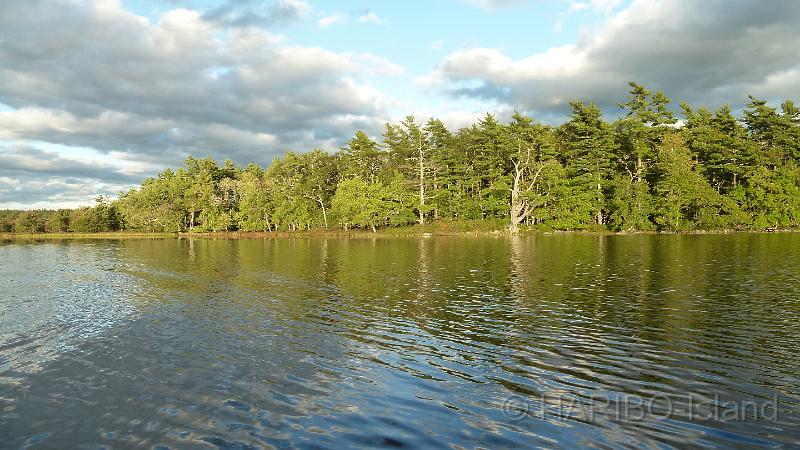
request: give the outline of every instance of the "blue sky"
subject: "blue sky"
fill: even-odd
[[[277,0],[0,0],[0,165],[0,208],[54,208],[91,204],[98,194],[113,195],[168,167],[178,166],[188,154],[264,164],[289,150],[336,149],[360,128],[379,139],[383,125],[412,113],[421,121],[435,115],[455,130],[490,111],[505,121],[515,109],[546,123],[560,123],[572,99],[597,102],[613,120],[631,79],[695,105],[742,107],[749,93],[776,102],[800,93],[800,68],[795,49],[800,47],[800,2],[787,0],[477,0],[379,1]]]

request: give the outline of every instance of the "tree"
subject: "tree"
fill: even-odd
[[[128,229],[156,232],[174,232],[183,231],[186,227],[186,219],[187,215],[184,204],[184,196],[183,185],[179,181],[183,180],[179,170],[177,174],[171,170],[166,170],[157,176],[146,179],[139,188],[122,194],[116,205],[123,222]]]
[[[242,173],[239,178],[237,189],[240,195],[238,207],[239,207],[235,217],[241,231],[271,231],[272,225],[270,217],[272,212],[271,198],[269,194],[269,186],[265,179],[264,172],[260,167],[254,164],[250,164]]]
[[[381,220],[380,199],[382,195],[380,184],[363,180],[359,177],[342,180],[338,185],[336,192],[332,200],[332,210],[338,222],[345,230],[353,226],[370,227],[374,233]]]
[[[387,123],[384,135],[384,142],[389,151],[391,164],[402,174],[404,178],[412,181],[417,193],[418,205],[417,203],[418,223],[424,224],[426,215],[431,209],[426,205],[428,181],[428,174],[432,168],[429,158],[429,143],[421,126],[416,123],[413,116],[407,116],[398,127]]]
[[[573,213],[578,215],[578,222],[588,225],[593,215],[595,225],[603,225],[605,218],[604,214],[605,202],[604,188],[612,176],[617,146],[610,125],[602,119],[602,111],[594,104],[585,105],[581,102],[570,102],[572,110],[569,121],[560,128],[561,154],[565,161],[565,166],[573,188],[573,196],[576,204]]]
[[[616,127],[619,138],[620,162],[627,172],[638,182],[642,182],[647,174],[648,166],[655,152],[655,148],[661,137],[668,130],[667,126],[677,122],[667,105],[672,101],[661,91],[654,94],[643,86],[632,81],[628,84],[631,88],[628,98],[628,102],[618,105],[626,112],[626,116],[617,122]]]
[[[758,148],[756,162],[773,170],[790,161],[800,162],[800,111],[790,99],[782,103],[780,114],[776,108],[768,106],[766,101],[749,96],[750,102],[744,112],[744,121],[747,126],[751,139]]]
[[[752,226],[757,229],[795,227],[800,226],[800,168],[793,161],[774,170],[761,165],[755,169],[748,182],[743,201],[743,205],[746,211],[752,215]]]
[[[22,211],[17,217],[15,221],[14,231],[18,233],[37,233],[45,231],[45,224],[41,217],[41,214],[33,211]]]
[[[45,226],[45,231],[51,233],[67,232],[69,228],[70,210],[66,209],[59,209],[51,214],[47,220]]]
[[[608,182],[607,193],[607,202],[608,212],[607,225],[609,229],[616,231],[644,231],[653,229],[654,225],[650,218],[653,213],[653,199],[650,193],[650,186],[647,180],[638,181],[627,173],[615,174],[613,179]]]
[[[517,112],[508,123],[489,113],[473,124],[451,132],[440,120],[432,118],[423,125],[410,116],[395,124],[387,124],[380,147],[365,131],[359,131],[334,155],[319,148],[307,153],[288,152],[264,168],[252,163],[243,170],[229,160],[220,165],[211,158],[187,158],[183,167],[148,178],[137,188],[120,194],[118,201],[102,198],[96,206],[56,211],[0,211],[0,231],[102,231],[120,229],[169,232],[190,231],[293,231],[335,225],[373,229],[439,220],[488,220],[506,223],[512,234],[524,227],[565,230],[601,228],[612,230],[677,230],[740,227],[800,227],[800,109],[788,99],[777,107],[752,96],[740,120],[727,105],[713,110],[681,103],[686,121],[677,126],[666,95],[630,81],[629,95],[620,105],[625,114],[612,125],[606,122],[597,105],[572,102],[568,121],[559,127],[544,126]]]
[[[464,205],[472,209],[464,211],[467,218],[483,219],[501,217],[505,218],[508,213],[508,199],[511,192],[511,155],[515,148],[512,144],[507,128],[492,115],[487,113],[476,125],[462,130],[459,134],[460,141],[457,145],[464,146],[466,153],[460,156],[466,159],[462,162],[465,172],[457,182],[465,183],[467,197],[470,201]]]
[[[628,102],[619,105],[627,114],[614,124],[618,149],[617,157],[620,169],[628,176],[615,175],[608,185],[608,225],[610,229],[620,230],[649,229],[652,225],[648,217],[652,214],[649,190],[652,179],[651,164],[655,154],[656,148],[662,137],[677,122],[668,106],[671,101],[664,93],[659,91],[654,94],[643,86],[631,81]]]
[[[741,181],[747,177],[754,163],[754,147],[747,137],[747,132],[733,116],[728,106],[723,106],[712,113],[703,107],[695,113],[688,104],[682,103],[682,107],[687,120],[685,132],[689,147],[702,165],[705,175],[718,192],[727,192],[736,188]]]
[[[655,220],[660,229],[673,230],[685,230],[695,228],[705,228],[724,227],[735,224],[741,220],[741,212],[726,198],[718,193],[702,175],[702,168],[696,164],[683,138],[676,132],[664,136],[658,148],[656,167],[659,177],[654,189],[656,196]]]
[[[513,171],[513,179],[510,200],[510,220],[509,229],[512,234],[516,234],[519,230],[519,224],[530,218],[536,209],[546,204],[551,195],[548,184],[544,182],[549,172],[552,173],[555,168],[560,165],[555,158],[555,147],[550,129],[538,124],[534,124],[532,120],[516,112],[508,128],[512,138],[512,145],[516,144],[516,149],[512,157]]]
[[[453,135],[440,119],[431,118],[427,123],[424,130],[430,156],[428,166],[430,173],[430,187],[428,197],[431,201],[428,204],[433,214],[433,219],[438,219],[443,205],[447,204],[449,199],[448,192],[449,187],[447,181],[450,174],[448,156],[453,143]]]
[[[380,151],[376,142],[369,137],[364,131],[359,129],[345,147],[341,148],[341,160],[342,174],[343,178],[350,177],[360,177],[373,183],[384,165],[385,153]]]
[[[324,228],[328,227],[327,205],[332,197],[334,192],[336,179],[338,178],[338,171],[335,159],[320,149],[317,149],[311,152],[301,155],[297,161],[298,166],[297,169],[299,177],[297,184],[302,196],[316,202],[320,208],[323,216]]]

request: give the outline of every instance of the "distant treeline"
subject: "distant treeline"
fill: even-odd
[[[253,163],[242,169],[229,161],[220,166],[213,160],[188,157],[183,168],[165,171],[112,202],[100,202],[97,207],[66,211],[2,212],[0,223],[4,231],[103,231],[120,229],[159,232],[194,231],[275,231],[335,227],[376,229],[439,220],[448,221],[503,220],[514,233],[521,227],[548,230],[643,230],[754,229],[800,226],[800,110],[790,100],[775,108],[752,96],[742,118],[736,118],[726,105],[714,111],[681,103],[684,118],[679,122],[668,108],[670,98],[632,82],[622,117],[610,124],[596,105],[573,101],[568,122],[556,127],[540,124],[518,113],[505,125],[489,114],[475,124],[452,132],[437,118],[420,125],[412,116],[397,124],[387,124],[380,143],[360,131],[334,155],[318,149],[277,158],[265,169]]]
[[[94,232],[103,232],[116,231],[122,229],[121,218],[118,212],[116,202],[109,202],[102,198],[98,198],[96,207],[84,207],[76,209],[42,210],[25,211],[5,210],[0,210],[0,232],[41,233],[47,232],[52,233],[77,232],[81,233]]]

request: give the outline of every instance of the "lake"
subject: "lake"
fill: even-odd
[[[456,448],[790,447],[800,445],[800,233],[714,235],[544,235],[527,237],[315,238],[248,240],[169,239],[1,241],[0,255],[0,447],[5,448],[305,448]]]

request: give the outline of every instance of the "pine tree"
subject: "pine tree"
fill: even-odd
[[[602,119],[602,111],[594,104],[585,105],[581,102],[571,102],[572,111],[569,121],[562,126],[559,133],[562,147],[561,153],[568,176],[571,180],[573,197],[575,202],[572,211],[576,222],[588,226],[593,223],[599,226],[605,223],[604,210],[606,206],[604,190],[613,174],[617,145],[610,125]]]
[[[351,177],[361,177],[373,183],[384,166],[386,156],[385,152],[381,152],[378,147],[378,144],[363,131],[359,130],[346,146],[341,149],[341,161],[342,175],[344,178]]]
[[[519,225],[524,221],[531,222],[535,220],[537,211],[544,206],[551,200],[552,193],[550,188],[552,184],[552,176],[557,173],[560,168],[560,164],[555,157],[555,147],[553,134],[549,128],[538,124],[534,124],[532,120],[516,112],[508,128],[512,146],[517,145],[511,157],[513,162],[512,183],[510,199],[510,220],[509,229],[513,235],[519,231]]]

